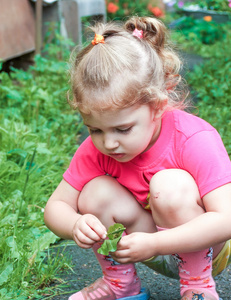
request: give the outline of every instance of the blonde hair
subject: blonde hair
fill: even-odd
[[[84,113],[88,113],[92,110],[96,110],[119,109],[131,106],[136,104],[140,105],[149,103],[156,109],[162,109],[165,104],[168,109],[177,108],[183,109],[186,105],[185,96],[179,86],[181,79],[179,73],[181,66],[181,62],[179,58],[169,45],[167,40],[168,34],[165,25],[160,21],[154,18],[146,17],[132,17],[123,25],[119,25],[118,23],[98,24],[91,28],[92,31],[104,37],[105,43],[100,43],[96,45],[92,45],[91,43],[75,56],[70,70],[72,90],[72,99],[68,98],[73,108],[77,108]],[[143,37],[139,38],[133,35],[134,29],[143,30]]]

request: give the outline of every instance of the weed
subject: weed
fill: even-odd
[[[54,43],[52,47],[52,54],[47,52],[46,56],[36,56],[34,64],[27,71],[12,69],[10,73],[0,72],[0,99],[1,103],[0,114],[0,141],[1,145],[0,156],[0,213],[1,217],[0,226],[0,237],[1,241],[0,252],[1,261],[0,272],[0,298],[5,300],[10,299],[29,299],[33,294],[33,299],[42,299],[43,295],[52,293],[51,283],[60,284],[60,280],[57,276],[61,270],[69,265],[69,261],[60,252],[55,256],[43,251],[59,239],[46,228],[43,219],[43,209],[49,197],[60,181],[63,173],[70,161],[70,157],[76,150],[81,121],[80,117],[77,113],[72,113],[67,103],[65,94],[68,88],[67,67],[64,57],[69,55],[67,47],[60,55],[60,46]]]

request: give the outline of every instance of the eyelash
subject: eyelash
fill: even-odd
[[[90,134],[100,133],[102,131],[95,129],[97,130],[91,129],[89,129]]]
[[[122,129],[115,129],[116,131],[122,134],[128,134],[132,129],[132,127],[128,127],[130,128]],[[89,129],[90,134],[100,134],[101,132],[101,130],[97,129]]]
[[[128,134],[132,129],[132,127],[128,127],[130,128],[122,129],[116,129],[119,133],[126,134]]]

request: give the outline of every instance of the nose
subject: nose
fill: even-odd
[[[113,134],[105,134],[104,139],[104,147],[108,150],[112,150],[118,148],[119,144],[119,143],[115,137],[114,138]]]

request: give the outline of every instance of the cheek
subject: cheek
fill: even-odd
[[[127,147],[127,149],[129,149],[133,152],[138,152],[136,151],[143,148],[144,138],[144,136],[143,135],[139,135],[137,134],[135,135],[129,139],[125,139],[125,143]]]
[[[100,137],[96,135],[91,135],[91,138],[93,143],[97,149],[101,149],[102,147],[102,142]]]

